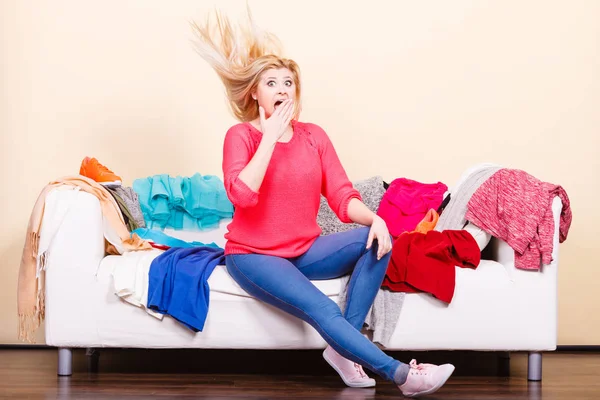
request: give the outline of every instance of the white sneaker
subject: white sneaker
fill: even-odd
[[[346,385],[350,387],[359,387],[361,388],[372,387],[376,385],[375,379],[369,378],[364,371],[361,365],[345,358],[338,353],[329,345],[323,352],[323,357],[338,373]]]
[[[438,366],[431,364],[417,364],[416,360],[413,359],[409,364],[410,370],[405,383],[398,386],[405,397],[417,397],[432,394],[442,387],[455,370],[455,367],[451,364],[446,364]]]

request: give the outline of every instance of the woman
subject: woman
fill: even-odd
[[[414,397],[435,392],[444,384],[455,368],[451,365],[416,364],[414,360],[408,365],[389,357],[359,332],[384,278],[392,244],[385,222],[362,203],[360,195],[351,184],[326,133],[316,124],[299,122],[301,87],[299,68],[293,60],[281,58],[275,37],[260,31],[250,23],[250,28],[238,33],[227,19],[216,14],[217,24],[214,30],[208,20],[204,25],[192,24],[198,37],[198,52],[214,69],[224,84],[232,111],[240,122],[229,129],[224,140],[223,157],[223,172],[226,191],[235,208],[233,220],[228,229],[225,251],[227,270],[236,282],[252,296],[296,316],[314,327],[329,345],[323,353],[325,359],[337,372],[349,387],[373,387],[376,383],[363,372],[362,365],[397,385],[404,395]],[[341,221],[359,223],[366,227],[327,236],[320,236],[321,231],[316,221],[321,193],[327,198],[329,204]],[[340,277],[351,272],[347,305],[343,315],[337,305],[309,281]]]

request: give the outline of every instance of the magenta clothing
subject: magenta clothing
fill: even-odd
[[[321,193],[325,196],[330,206],[342,222],[352,222],[348,215],[348,204],[353,197],[362,200],[360,195],[349,180],[345,171],[329,138],[322,128],[314,124],[292,121],[293,135],[289,142],[276,144],[259,191],[255,192],[239,179],[238,175],[253,157],[262,138],[262,133],[249,123],[241,123],[229,128],[225,138],[223,152],[223,164],[224,184],[228,197],[236,208],[226,236],[225,254],[246,254],[255,253],[289,258],[298,256],[306,252],[321,233],[317,220]]]
[[[490,234],[507,242],[515,251],[515,267],[523,269],[539,269],[541,264],[548,265],[552,260],[554,225],[554,220],[552,210],[552,203],[555,196],[559,196],[563,204],[560,217],[559,232],[559,243],[565,241],[572,221],[572,216],[569,199],[564,189],[560,186],[541,181],[524,171],[512,169],[501,169],[493,175],[473,194],[467,206],[466,219],[470,221]]]
[[[419,182],[405,178],[398,178],[393,180],[384,195],[380,204],[377,214],[385,221],[389,231],[392,236],[397,237],[404,232],[410,232],[414,230],[419,222],[424,218],[427,212],[431,209],[437,209],[443,201],[443,195],[448,189],[446,185],[440,182],[428,184]]]

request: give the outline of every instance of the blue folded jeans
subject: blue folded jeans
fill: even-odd
[[[235,254],[226,256],[226,264],[228,272],[241,287],[252,296],[299,318],[313,326],[330,346],[344,357],[358,363],[386,379],[393,381],[395,371],[402,364],[386,354],[364,336],[360,332],[367,314],[382,283],[391,256],[390,252],[377,261],[377,251],[378,245],[376,239],[370,249],[366,249],[369,228],[365,227],[326,236],[320,236],[304,254],[293,258],[284,258],[275,256],[255,254]],[[348,287],[346,308],[343,316],[338,305],[312,284],[310,280],[325,280],[339,277],[352,272]]]

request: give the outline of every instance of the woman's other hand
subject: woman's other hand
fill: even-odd
[[[375,215],[373,218],[373,222],[371,225],[367,242],[367,249],[370,249],[372,245],[374,239],[376,239],[378,243],[378,249],[377,256],[378,260],[391,251],[392,245],[391,238],[385,222],[381,217]]]

